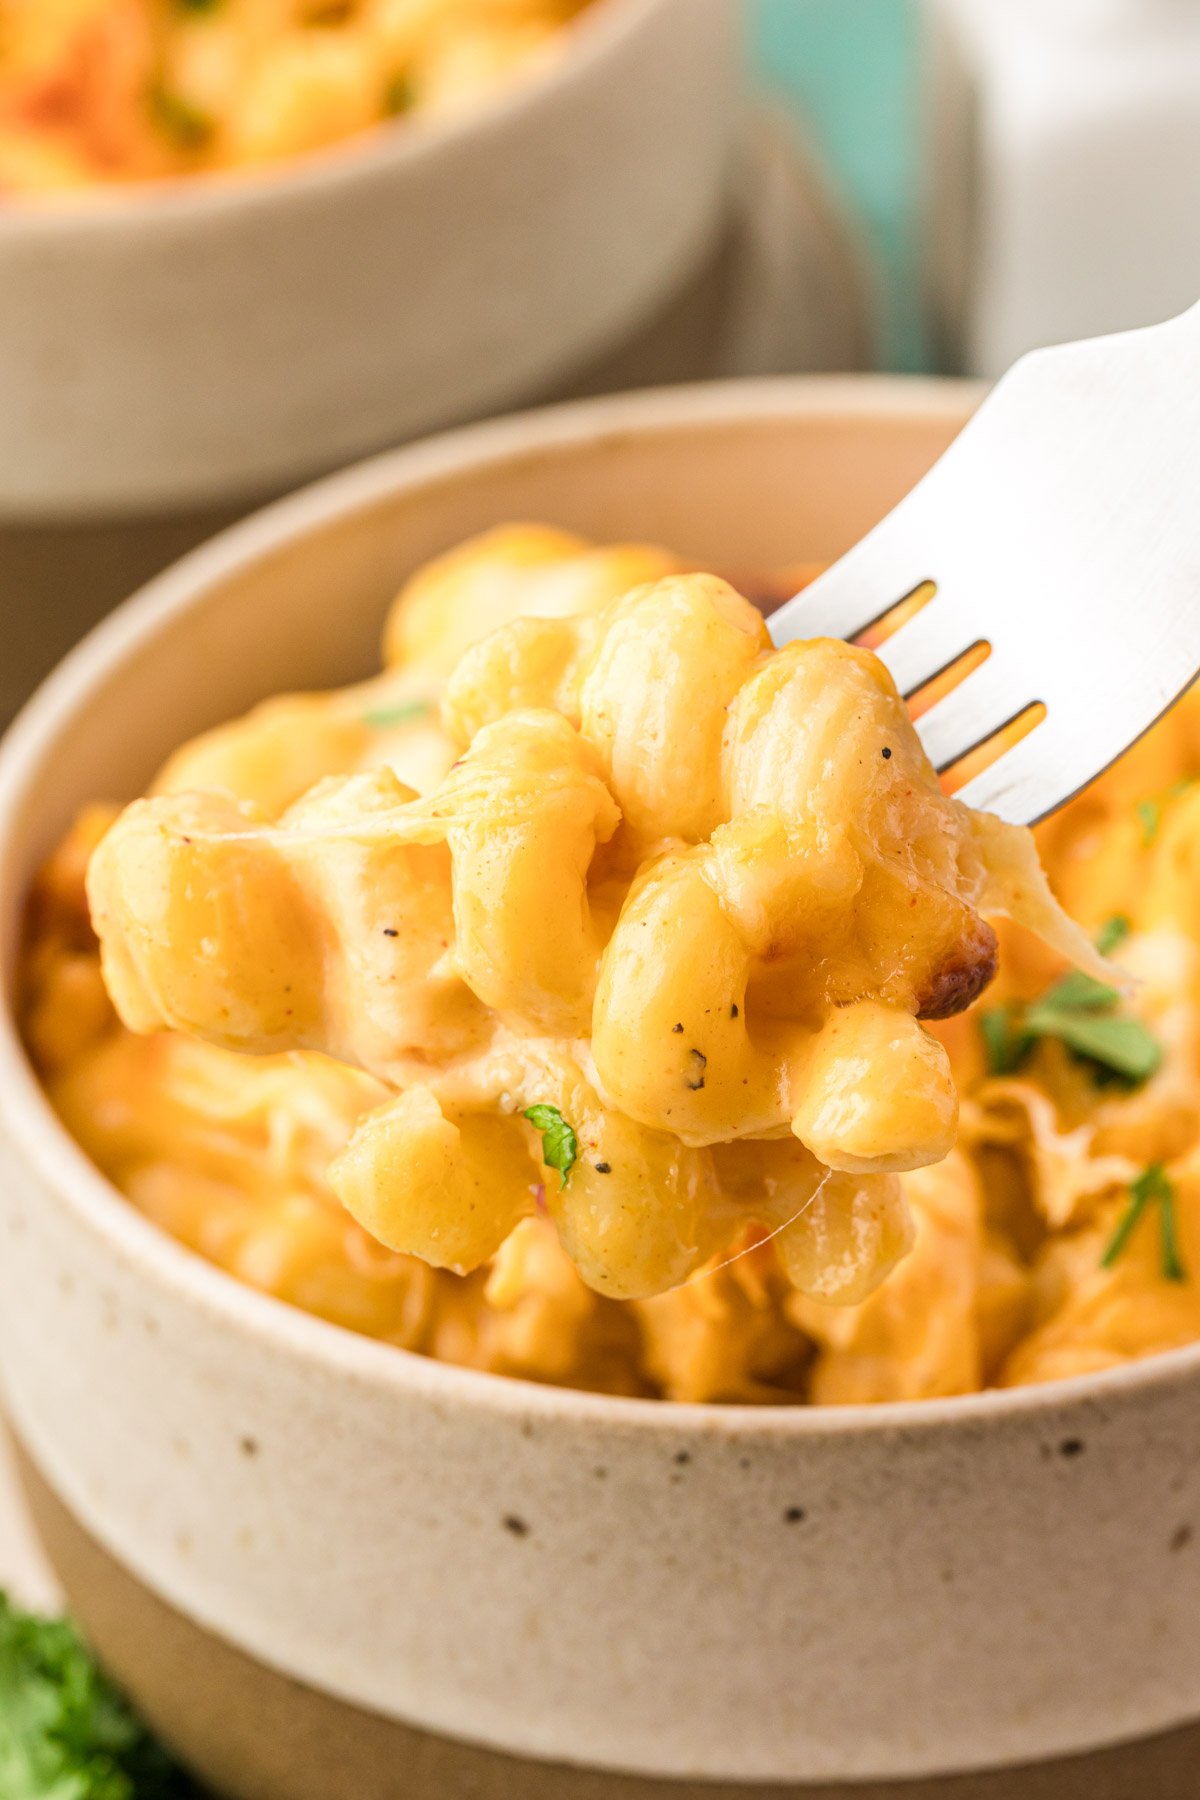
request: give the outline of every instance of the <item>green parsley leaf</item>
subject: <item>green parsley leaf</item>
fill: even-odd
[[[1024,1065],[1039,1039],[1052,1038],[1062,1042],[1071,1053],[1091,1065],[1093,1078],[1100,1085],[1115,1081],[1136,1087],[1149,1079],[1161,1067],[1163,1049],[1142,1021],[1116,1011],[1122,999],[1119,990],[1078,971],[1073,971],[1052,986],[1041,998],[1023,1007],[1013,1003],[978,1015],[990,1074],[997,1076],[1013,1075]],[[1118,914],[1104,923],[1096,941],[1101,954],[1108,954],[1130,933],[1130,920]]]
[[[542,1136],[542,1154],[545,1165],[559,1172],[561,1187],[565,1189],[578,1156],[578,1141],[576,1133],[557,1107],[546,1104],[537,1104],[525,1111],[524,1116]]]
[[[1112,916],[1103,923],[1096,938],[1096,948],[1102,956],[1109,957],[1126,940],[1132,929],[1132,922],[1126,915],[1118,914]]]
[[[416,90],[411,77],[407,72],[401,71],[391,76],[385,87],[383,98],[383,110],[387,117],[398,117],[412,110],[416,103]]]
[[[0,1593],[0,1794],[7,1800],[198,1800],[198,1790],[168,1759],[96,1667],[72,1625],[33,1618],[18,1611]]]
[[[1161,1268],[1165,1280],[1182,1283],[1187,1277],[1178,1247],[1176,1201],[1176,1191],[1162,1163],[1151,1164],[1130,1186],[1130,1200],[1102,1257],[1101,1267],[1112,1268],[1125,1251],[1143,1215],[1151,1204],[1158,1204],[1159,1212]]]
[[[426,716],[434,710],[434,702],[426,699],[415,699],[389,707],[368,711],[362,715],[362,721],[373,729],[384,730]]]
[[[1055,1038],[1077,1055],[1097,1064],[1132,1084],[1139,1085],[1150,1079],[1162,1065],[1162,1047],[1143,1023],[1134,1017],[1099,1013],[1089,1009],[1073,1010],[1055,1005],[1048,999],[1028,1009],[1024,1017],[1025,1028],[1037,1038]]]
[[[160,84],[156,84],[150,89],[149,100],[151,113],[155,123],[161,131],[185,149],[198,150],[208,142],[216,128],[213,119],[182,96]]]
[[[979,1024],[984,1043],[989,1071],[993,1076],[1006,1076],[1016,1073],[1028,1058],[1036,1041],[1031,1034],[1021,1029],[1019,1024],[1020,1008],[1005,1005],[979,1014]]]
[[[1121,999],[1119,990],[1101,982],[1080,971],[1073,971],[1048,990],[1040,1004],[1068,1010],[1101,1011],[1115,1007]]]
[[[1162,823],[1162,803],[1155,799],[1147,799],[1138,803],[1135,810],[1141,829],[1143,847],[1150,847],[1157,837]]]
[[[1163,821],[1163,811],[1165,805],[1176,800],[1195,787],[1199,778],[1193,774],[1178,779],[1161,796],[1151,797],[1139,802],[1134,810],[1141,826],[1143,848],[1153,844],[1159,834]]]

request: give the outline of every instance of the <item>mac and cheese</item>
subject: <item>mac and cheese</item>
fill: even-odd
[[[1092,932],[1128,913],[1119,959],[1140,979],[1134,1011],[1051,905],[1027,836],[973,815],[940,792],[882,667],[866,652],[820,641],[769,651],[758,616],[733,590],[654,549],[595,550],[558,532],[513,527],[451,553],[410,582],[388,625],[386,675],[342,694],[275,701],[177,753],[145,803],[85,816],[38,884],[26,968],[28,1037],[55,1104],[89,1153],[150,1217],[240,1278],[347,1326],[439,1357],[551,1381],[692,1399],[863,1401],[946,1393],[1089,1368],[1200,1335],[1191,1268],[1200,1263],[1188,1157],[1200,1124],[1195,1075],[1187,773],[1197,709],[1189,700],[1100,785],[1042,831],[1051,874]],[[1116,1060],[1157,1050],[1136,1081],[1076,1055],[1051,1027],[1074,1016],[1046,1000],[1067,960],[1091,964],[1090,1020],[1107,1022]],[[135,1034],[115,1021],[82,893],[88,860],[110,987]],[[1013,1065],[989,1076],[983,1059],[1003,1017]],[[995,988],[996,934],[980,915],[1009,911],[1045,936],[999,921],[1005,956]],[[1129,1224],[1137,1182],[1156,1164],[1163,1173]],[[1160,1257],[1158,1215],[1170,1221],[1178,1269]]]
[[[0,0],[0,193],[44,193],[98,183],[142,180],[281,161],[319,150],[403,115],[448,116],[473,107],[496,89],[519,79],[559,51],[561,28],[587,0],[117,0]]]

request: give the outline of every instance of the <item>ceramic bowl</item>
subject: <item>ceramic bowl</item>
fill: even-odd
[[[582,1395],[456,1370],[346,1334],[240,1287],[157,1232],[96,1175],[47,1110],[6,1011],[0,1021],[0,1366],[42,1531],[71,1597],[106,1657],[155,1722],[221,1790],[251,1800],[570,1796],[785,1792],[804,1782],[913,1777],[1068,1754],[1200,1717],[1200,1347],[1062,1386],[868,1410],[697,1408]],[[84,800],[133,795],[177,741],[280,688],[338,682],[371,669],[387,601],[414,565],[480,528],[511,517],[541,517],[602,539],[657,538],[705,564],[732,569],[836,555],[909,487],[963,423],[974,390],[864,378],[740,384],[588,403],[449,436],[368,464],[271,509],[179,563],[84,642],[31,704],[0,755],[0,931],[9,982],[29,875]]]
[[[618,343],[699,265],[720,227],[739,95],[738,0],[598,0],[565,30],[564,53],[540,76],[518,84],[463,120],[434,125],[417,119],[262,175],[233,174],[91,194],[69,204],[0,207],[0,519],[138,513],[267,493],[389,443],[528,399]]]

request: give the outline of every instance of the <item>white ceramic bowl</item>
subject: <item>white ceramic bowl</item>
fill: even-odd
[[[156,1232],[93,1172],[47,1111],[7,1015],[0,1022],[0,1367],[49,1548],[100,1646],[169,1737],[234,1794],[277,1800],[452,1795],[650,1793],[653,1778],[736,1784],[923,1775],[1061,1754],[1167,1728],[1200,1714],[1200,1348],[1058,1387],[872,1410],[706,1409],[579,1395],[458,1371],[356,1338],[242,1289]],[[416,563],[481,527],[509,517],[542,517],[602,539],[656,537],[707,564],[735,569],[836,554],[905,490],[962,423],[972,394],[951,385],[820,379],[720,387],[596,402],[457,434],[371,463],[274,508],[186,559],[106,624],[69,659],[16,726],[0,759],[0,929],[9,981],[29,875],[83,800],[133,794],[177,740],[284,686],[337,682],[370,668],[387,599]],[[538,1771],[542,1760],[640,1777],[623,1782]],[[496,1753],[446,1776],[463,1740]]]
[[[0,519],[140,512],[264,493],[388,443],[528,398],[616,344],[699,264],[720,225],[740,83],[736,0],[598,0],[565,30],[566,52],[541,76],[518,84],[465,119],[442,125],[415,120],[264,175],[234,174],[97,194],[65,206],[0,208]]]

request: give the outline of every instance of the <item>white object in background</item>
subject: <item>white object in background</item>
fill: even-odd
[[[1028,349],[1158,321],[1183,310],[1200,291],[1200,4],[1195,0],[929,0],[930,266],[933,307],[945,359],[955,369],[996,376]]]

